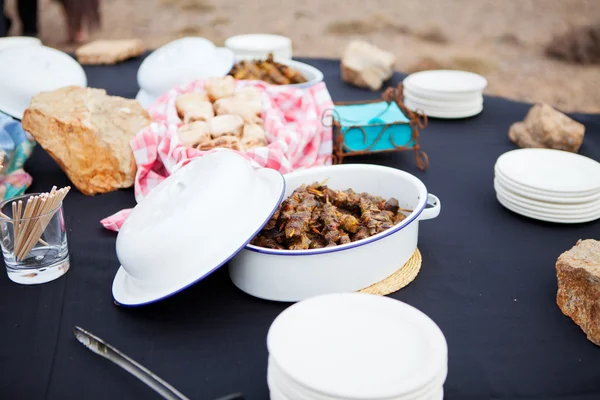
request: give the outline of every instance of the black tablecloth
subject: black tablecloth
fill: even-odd
[[[456,121],[433,121],[421,134],[421,144],[431,160],[427,172],[417,170],[412,152],[349,158],[347,162],[377,163],[396,167],[417,175],[443,203],[439,218],[421,223],[419,241],[424,264],[416,281],[392,296],[416,307],[431,317],[442,328],[449,345],[449,374],[445,385],[446,399],[600,399],[600,349],[587,340],[584,333],[568,318],[562,315],[555,302],[556,288],[555,263],[558,256],[582,238],[600,238],[600,222],[564,226],[530,220],[507,211],[496,201],[493,186],[493,165],[500,154],[514,148],[506,136],[510,124],[524,117],[530,105],[487,96],[483,113],[471,119]],[[75,324],[95,333],[162,377],[192,399],[207,399],[242,390],[248,399],[268,399],[266,376],[267,353],[265,341],[270,323],[288,304],[262,301],[246,295],[232,286],[225,267],[192,288],[165,301],[144,308],[128,309],[114,305],[111,294],[111,282],[119,265],[115,253],[115,234],[100,227],[100,219],[134,203],[133,191],[127,190],[88,198],[75,191],[68,196],[65,206],[72,268],[65,276],[51,283],[31,287],[14,284],[3,274],[0,280],[0,398],[21,398],[80,399],[152,398],[155,394],[133,377],[82,347],[73,337],[72,329]],[[86,67],[90,86],[106,88],[110,94],[134,98],[137,92],[136,75],[138,60],[111,67]],[[31,191],[46,190],[52,185],[67,185],[67,179],[54,161],[39,146],[25,167],[35,179]],[[341,83],[338,61],[306,60],[322,70],[334,101],[375,98],[380,95],[353,88]],[[581,153],[600,161],[600,115],[574,115],[588,128]]]

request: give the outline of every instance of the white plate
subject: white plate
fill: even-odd
[[[483,105],[483,98],[484,97],[480,96],[473,101],[466,102],[450,101],[432,101],[424,99],[411,95],[406,95],[404,100],[409,102],[415,106],[425,108],[429,110],[443,112],[463,112],[466,110],[474,109]]]
[[[495,180],[494,185],[495,190],[511,201],[520,204],[524,207],[530,207],[533,211],[556,213],[575,213],[579,212],[582,213],[596,211],[600,211],[600,199],[588,203],[568,204],[543,202],[527,198],[519,195],[502,186],[502,185]]]
[[[364,399],[395,398],[409,395],[427,387],[436,378],[447,363],[447,344],[439,327],[427,316],[415,308],[391,298],[357,293],[347,294],[334,294],[314,297],[291,306],[278,316],[272,324],[267,337],[267,345],[270,355],[279,367],[291,378],[305,387],[310,387],[316,392],[344,399]]]
[[[523,208],[518,205],[508,201],[500,196],[497,195],[497,199],[501,205],[510,210],[518,214],[534,219],[549,222],[568,224],[579,223],[583,223],[590,222],[596,220],[600,218],[600,213],[589,217],[575,217],[573,218],[557,217],[547,214],[530,211]]]
[[[423,92],[416,89],[410,89],[404,85],[403,89],[403,93],[407,96],[414,96],[418,98],[427,99],[433,101],[447,102],[448,101],[465,102],[474,101],[472,100],[484,97],[481,91],[462,93],[441,93]]]
[[[576,197],[571,195],[571,197],[542,194],[529,190],[525,190],[520,187],[518,187],[508,181],[500,175],[496,175],[495,180],[497,182],[505,189],[516,194],[526,198],[548,203],[563,204],[587,204],[600,200],[600,193],[593,195]]]
[[[292,57],[292,42],[290,38],[284,36],[271,34],[244,34],[230,37],[225,41],[225,47],[231,49],[235,54],[237,59],[240,57],[250,57],[266,58],[269,53],[273,53],[275,59],[280,60],[290,60]]]
[[[503,182],[508,184],[512,187],[525,193],[531,193],[535,194],[549,197],[554,198],[569,199],[592,198],[600,196],[600,189],[596,190],[577,192],[563,192],[549,191],[533,188],[522,184],[513,180],[507,176],[495,166],[495,176]]]
[[[483,77],[477,74],[465,71],[449,70],[431,70],[418,72],[410,75],[404,79],[403,83],[408,89],[422,93],[442,94],[457,93],[482,92],[487,85],[487,80]]]
[[[589,158],[570,152],[548,149],[529,148],[510,151],[500,156],[497,161],[496,166],[503,174],[511,180],[528,187],[539,190],[559,193],[575,193],[596,191],[600,190],[600,163]]]
[[[12,47],[0,52],[0,106],[0,111],[20,120],[33,97],[40,92],[56,90],[62,87],[71,85],[85,87],[87,83],[86,75],[81,65],[66,53],[52,48],[43,46],[30,45],[22,47]]]
[[[552,217],[563,218],[584,218],[594,216],[600,214],[600,207],[596,207],[595,209],[581,210],[562,210],[548,209],[541,207],[534,206],[521,202],[519,198],[507,196],[500,190],[496,192],[497,196],[508,202],[509,202],[522,209],[528,212],[538,213]]]
[[[271,169],[254,169],[243,157],[230,151],[220,151],[193,160],[163,181],[145,198],[136,206],[123,225],[117,238],[116,248],[118,258],[122,265],[115,277],[112,288],[115,301],[121,305],[134,306],[148,304],[170,296],[188,287],[207,276],[224,264],[245,246],[266,223],[281,201],[285,188],[285,181],[280,173]]]
[[[405,100],[406,107],[412,111],[419,111],[425,113],[429,117],[444,119],[458,119],[472,117],[479,114],[483,109],[483,105],[471,109],[467,109],[460,111],[453,111],[445,112],[433,110],[429,108],[425,107],[421,107],[417,106],[408,100]]]

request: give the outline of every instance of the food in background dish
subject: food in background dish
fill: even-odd
[[[194,122],[195,121],[207,121],[214,117],[214,112],[212,103],[208,101],[198,100],[203,95],[199,93],[188,93],[190,94],[185,94],[177,98],[176,103],[176,107],[179,117],[183,119],[184,123]],[[195,95],[200,94],[200,97]]]
[[[308,186],[304,185],[297,189],[280,205],[271,219],[259,234],[252,240],[252,244],[261,247],[288,250],[304,250],[335,246],[361,240],[387,230],[406,218],[399,206],[399,202],[394,198],[386,199],[365,193],[357,193],[350,189],[338,191],[329,188],[325,185],[317,182]]]
[[[182,125],[178,130],[178,134],[179,138],[184,146],[189,147],[196,147],[201,144],[209,142],[212,140],[208,124],[204,121],[197,121],[191,123]]]
[[[233,96],[235,89],[235,80],[230,76],[223,77],[216,77],[210,78],[205,81],[205,89],[208,95],[209,99],[213,102],[219,99],[226,97]]]
[[[262,93],[254,87],[245,87],[238,90],[231,91],[230,82],[236,83],[230,75],[224,78],[213,78],[205,81],[205,91],[182,94],[176,99],[175,104],[178,115],[185,123],[178,129],[178,136],[184,146],[201,150],[209,150],[213,148],[220,147],[244,151],[268,145],[261,116],[262,108]],[[213,103],[209,99],[218,99]]]
[[[40,93],[34,96],[22,119],[22,125],[60,166],[79,191],[87,195],[107,192],[133,186],[136,170],[136,164],[130,144],[131,139],[140,131],[153,122],[145,109],[137,101],[107,95],[105,90],[72,86],[68,86],[53,91]]]
[[[298,84],[307,82],[306,78],[297,71],[292,68],[273,60],[273,55],[271,53],[266,60],[242,60],[235,64],[229,74],[237,79],[244,80],[261,80],[274,85],[283,85]]]
[[[244,124],[244,120],[240,116],[236,115],[220,115],[213,118],[209,121],[209,127],[212,138],[217,138],[223,136],[234,136],[240,138],[242,135],[242,131]]]

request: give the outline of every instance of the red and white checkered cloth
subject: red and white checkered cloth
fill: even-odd
[[[270,85],[260,81],[236,81],[236,89],[246,86],[254,86],[263,93],[263,118],[265,131],[269,145],[244,152],[238,152],[257,166],[275,169],[284,174],[297,169],[307,168],[331,163],[332,143],[332,133],[330,124],[323,124],[322,119],[325,112],[334,106],[326,85],[322,82],[304,90],[300,89]],[[149,112],[154,122],[135,136],[131,142],[137,167],[135,182],[135,196],[138,203],[163,180],[190,160],[221,149],[202,151],[182,146],[176,133],[182,122],[177,114],[175,103],[178,94],[202,90],[204,86],[204,81],[197,81],[186,85],[175,88],[161,97],[150,107]],[[132,209],[125,209],[101,221],[102,225],[109,230],[118,231]]]

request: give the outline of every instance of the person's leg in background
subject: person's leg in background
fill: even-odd
[[[23,31],[22,32],[23,36],[30,36],[37,37],[38,33],[38,0],[18,0],[18,11],[22,24]]]
[[[2,37],[7,36],[10,29],[11,22],[9,18],[6,15],[4,11],[4,0],[0,0],[0,37]]]

